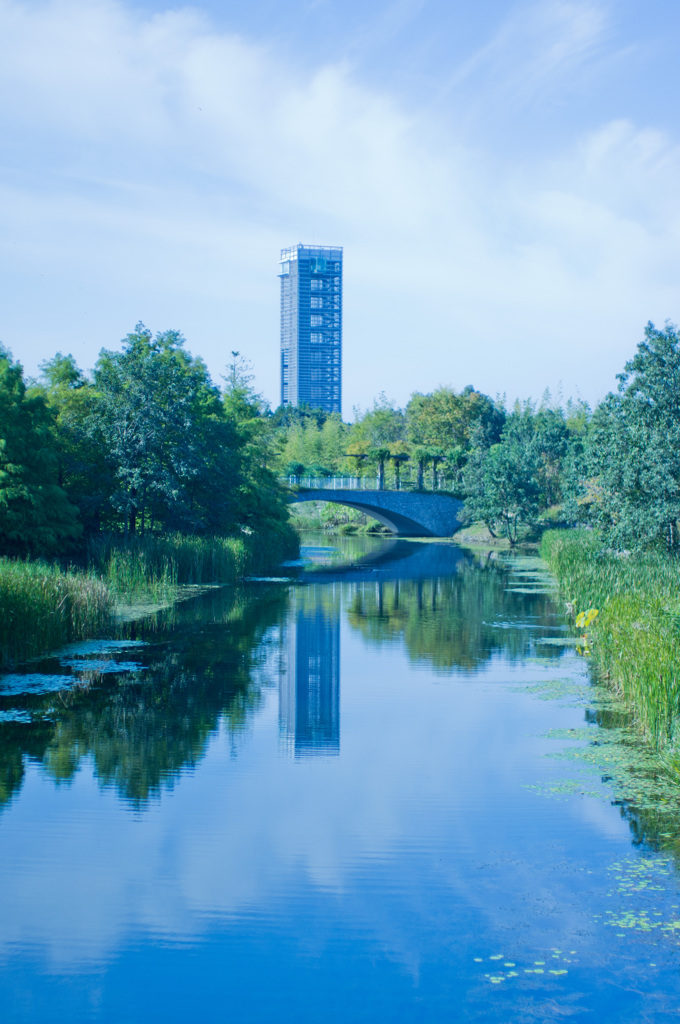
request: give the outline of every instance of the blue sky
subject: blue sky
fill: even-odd
[[[645,321],[680,320],[680,172],[678,78],[680,7],[662,0],[607,2],[470,3],[429,0],[203,3],[191,7],[113,0],[0,0],[0,337],[31,373],[59,348],[89,368],[102,346],[114,347],[139,319],[155,329],[179,328],[218,379],[232,349],[241,350],[254,364],[258,386],[274,405],[278,399],[278,250],[299,241],[345,246],[344,413],[383,392],[403,404],[412,391],[471,384],[489,393],[539,397],[546,386],[595,401],[615,384],[615,376],[640,340]]]

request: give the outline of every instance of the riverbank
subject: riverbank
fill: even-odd
[[[195,594],[197,590],[234,583],[246,575],[269,571],[283,560],[297,554],[297,537],[291,529],[283,527],[262,534],[253,532],[236,537],[214,538],[185,537],[178,535],[126,538],[104,537],[90,543],[84,568],[65,568],[47,562],[0,559],[0,668],[8,668],[76,640],[87,639],[113,627],[116,621],[127,621]]]
[[[636,725],[657,751],[662,754],[665,767],[680,779],[680,630],[680,564],[662,552],[619,553],[606,549],[594,530],[548,531],[542,539],[541,551],[574,615],[593,609],[592,621],[584,632],[597,672],[623,699],[635,718]]]
[[[484,523],[476,522],[460,528],[451,538],[457,543],[463,546],[473,548],[489,548],[530,552],[537,552],[539,545],[536,539],[522,538],[513,544],[506,538],[492,534]]]

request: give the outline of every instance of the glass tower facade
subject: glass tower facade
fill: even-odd
[[[281,251],[280,269],[281,291],[281,404],[296,406],[304,404],[330,412],[341,413],[342,329],[342,287],[343,251],[341,247],[309,246],[299,244]]]

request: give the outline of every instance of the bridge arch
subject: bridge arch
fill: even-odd
[[[290,503],[321,501],[340,504],[357,510],[379,521],[397,535],[416,537],[450,537],[461,525],[462,502],[452,496],[439,493],[343,489],[301,488],[290,494]]]

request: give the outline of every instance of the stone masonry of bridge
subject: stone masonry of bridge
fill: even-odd
[[[309,488],[301,488],[290,496],[291,503],[314,501],[332,502],[350,507],[378,520],[399,536],[419,536],[450,537],[461,525],[460,517],[463,502],[448,495],[432,492],[423,492]]]

